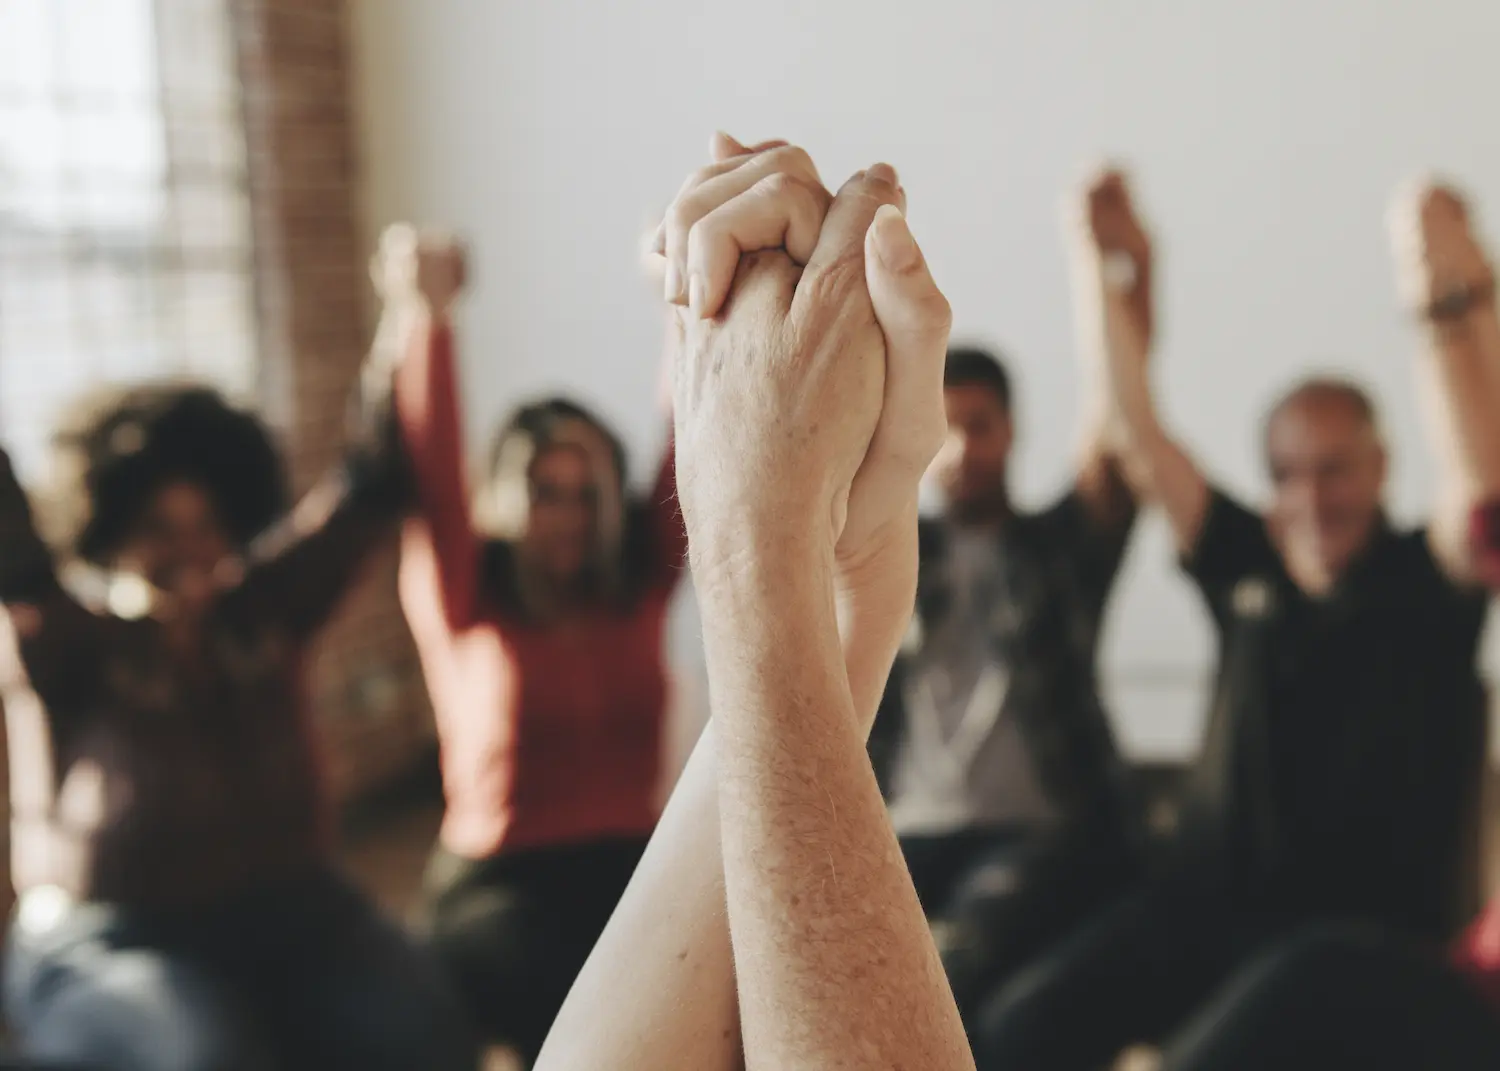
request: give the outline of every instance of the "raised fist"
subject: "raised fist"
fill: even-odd
[[[371,274],[376,290],[388,305],[407,304],[424,307],[436,316],[446,314],[464,285],[466,273],[466,255],[463,246],[451,235],[436,231],[420,231],[408,223],[390,225],[382,234],[378,249],[371,261]]]

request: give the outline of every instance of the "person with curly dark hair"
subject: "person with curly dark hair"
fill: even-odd
[[[594,413],[565,398],[544,399],[521,407],[498,431],[484,475],[471,487],[465,475],[458,379],[451,326],[438,315],[403,365],[396,385],[405,448],[416,477],[419,505],[402,542],[401,593],[437,714],[447,809],[425,884],[430,938],[485,1037],[532,1059],[631,876],[659,816],[669,684],[664,647],[669,602],[685,568],[686,540],[676,501],[673,455],[669,447],[649,496],[634,502],[627,497],[626,455],[619,440]]]
[[[330,813],[303,684],[308,646],[383,537],[393,532],[410,496],[409,478],[395,444],[390,332],[408,333],[422,305],[446,306],[457,284],[451,272],[411,250],[389,254],[405,289],[388,289],[384,336],[363,378],[353,433],[340,469],[283,520],[287,489],[278,454],[261,422],[201,386],[140,386],[90,399],[59,430],[55,504],[59,554],[45,543],[7,457],[0,453],[0,669],[12,760],[13,870],[20,899],[5,963],[5,1008],[27,1055],[107,1071],[258,1071],[269,1068],[472,1069],[477,1059],[460,1009],[436,966],[334,871],[330,857]]]

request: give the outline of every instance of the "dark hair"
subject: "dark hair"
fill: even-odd
[[[285,473],[267,429],[258,418],[229,404],[217,391],[199,385],[149,384],[108,388],[80,399],[64,416],[53,436],[55,481],[49,500],[56,539],[72,556],[106,566],[156,492],[173,482],[188,482],[202,489],[211,501],[231,540],[242,549],[286,511],[289,499]]]
[[[600,548],[608,556],[598,564],[600,586],[620,607],[629,607],[640,592],[649,553],[649,526],[645,521],[643,506],[627,499],[627,455],[622,441],[601,418],[585,407],[564,397],[553,397],[522,406],[505,421],[492,441],[486,468],[486,486],[530,480],[530,463],[546,450],[569,442],[568,430],[583,423],[601,438],[609,450],[617,482],[612,496],[619,505],[617,542]],[[515,553],[514,534],[504,533],[487,541],[483,579],[489,593],[511,612],[524,614],[529,611]],[[512,493],[518,500],[520,491],[517,486]]]
[[[1268,458],[1270,435],[1275,421],[1289,409],[1306,404],[1332,403],[1343,406],[1359,420],[1378,431],[1379,419],[1377,407],[1368,391],[1352,379],[1334,375],[1317,375],[1300,380],[1281,394],[1267,412],[1262,424],[1262,450]]]
[[[1012,407],[1012,388],[1010,376],[1000,358],[987,350],[978,347],[965,346],[950,348],[947,354],[944,377],[944,387],[971,385],[985,386],[991,390],[1007,411]]]

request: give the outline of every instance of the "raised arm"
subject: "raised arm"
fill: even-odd
[[[1107,441],[1117,445],[1130,482],[1166,511],[1180,552],[1188,555],[1196,546],[1209,505],[1209,488],[1198,467],[1161,424],[1150,386],[1148,356],[1154,337],[1153,256],[1150,240],[1136,214],[1122,175],[1110,170],[1091,182],[1080,201],[1074,245],[1075,290],[1081,345],[1108,387]]]
[[[397,366],[394,379],[400,443],[413,477],[415,511],[403,532],[400,589],[406,616],[419,645],[469,626],[478,607],[481,542],[474,524],[471,491],[466,473],[463,422],[454,334],[450,317],[451,307],[463,285],[466,271],[464,250],[454,239],[438,233],[421,233],[406,223],[386,228],[372,273],[390,299],[390,351]]]
[[[742,1065],[739,1013],[727,919],[719,822],[717,745],[711,720],[679,777],[636,872],[555,1021],[535,1071],[590,1071],[605,1064],[620,1071],[737,1071]],[[648,274],[663,282],[669,260],[676,265],[679,278],[686,278],[688,233],[697,230],[700,264],[719,303],[728,290],[742,249],[792,245],[805,261],[814,246],[829,198],[808,155],[777,140],[748,149],[724,135],[714,136],[713,163],[693,175],[673,204],[648,253]],[[760,214],[715,212],[773,174],[797,186],[765,209],[785,218],[767,221]],[[681,322],[675,314],[667,319],[664,402],[670,406],[673,374],[682,339]],[[795,209],[806,221],[787,234],[792,210],[809,198],[812,206]],[[672,479],[675,503],[676,447],[674,434]]]
[[[712,723],[703,736],[668,806],[642,864],[565,1006],[538,1064],[539,1071],[583,1070],[605,1065],[625,1071],[726,1071],[743,1066],[737,1000],[727,916],[718,809],[718,744]],[[894,362],[885,387],[888,401],[850,504],[851,524],[834,562],[839,579],[837,603],[843,660],[859,732],[867,730],[912,607],[916,579],[915,490],[923,444],[941,435],[941,358],[947,311],[920,262],[905,272],[892,273],[876,294],[888,335],[904,354],[923,353],[934,360]],[[741,251],[783,245],[799,263],[810,255],[828,198],[805,154],[774,142],[749,150],[723,137],[716,146],[717,167],[696,175],[673,208],[678,228],[694,232],[695,261],[715,297],[705,308],[714,313],[733,279]],[[742,197],[732,210],[705,216],[773,174],[786,174],[799,189],[783,184],[774,197]],[[703,190],[708,181],[752,161],[755,167],[731,181]],[[889,401],[926,391],[928,408]]]
[[[17,479],[8,454],[0,449],[0,599],[13,627],[17,652],[32,686],[45,695],[71,680],[88,679],[89,672],[79,673],[95,636],[98,620],[63,590],[51,553],[36,529],[29,501]],[[7,674],[0,670],[0,690],[14,682],[4,679]]]
[[[410,499],[412,475],[399,439],[394,379],[404,353],[426,342],[432,307],[445,310],[457,288],[460,269],[441,260],[429,264],[414,247],[382,250],[377,280],[384,303],[382,320],[356,386],[343,458],[281,523],[257,542],[249,561],[241,592],[266,614],[284,620],[296,633],[309,634],[326,620],[358,576],[373,550],[392,534]]]
[[[921,258],[894,204],[901,200],[894,172],[880,165],[852,179],[836,197],[805,272],[783,254],[761,254],[740,271],[722,322],[689,317],[676,397],[678,438],[684,459],[681,490],[703,610],[705,645],[718,734],[719,792],[727,901],[747,1068],[917,1066],[940,1069],[973,1067],[959,1018],[870,767],[843,664],[835,610],[836,546],[899,522],[852,511],[861,461],[872,444],[885,396],[885,366],[903,359],[898,346],[887,347],[870,304],[882,271],[864,272],[866,256],[891,273],[919,270]],[[910,484],[881,473],[884,501],[905,500],[941,440],[938,380],[948,321],[944,304],[936,342],[917,353],[931,388],[906,451]]]
[[[1085,237],[1075,239],[1075,244],[1086,243],[1074,255],[1080,333],[1078,350],[1082,387],[1080,402],[1081,436],[1078,464],[1070,494],[1082,508],[1082,518],[1100,535],[1123,542],[1136,516],[1136,490],[1127,477],[1121,419],[1112,388],[1107,351],[1100,341],[1100,317],[1083,317],[1083,302],[1097,299],[1099,272],[1091,242]],[[1150,249],[1139,250],[1133,260],[1140,265],[1130,303],[1143,326],[1143,361],[1149,358],[1151,343],[1152,290]]]
[[[1406,299],[1419,315],[1425,352],[1419,366],[1439,463],[1438,498],[1429,531],[1435,556],[1453,579],[1464,584],[1495,581],[1492,559],[1480,544],[1490,525],[1487,515],[1500,503],[1500,320],[1495,313],[1493,270],[1462,197],[1449,187],[1425,184],[1402,196],[1393,214],[1393,238],[1400,282]]]

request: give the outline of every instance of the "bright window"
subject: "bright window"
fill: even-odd
[[[80,389],[106,381],[162,376],[203,378],[239,396],[254,390],[256,367],[250,229],[241,105],[226,0],[0,0],[0,435],[25,478],[40,476],[54,414]]]

